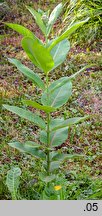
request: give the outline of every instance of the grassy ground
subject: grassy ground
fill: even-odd
[[[95,63],[97,66],[92,67],[76,78],[73,82],[73,93],[68,103],[63,107],[61,111],[56,112],[54,116],[64,116],[64,118],[78,116],[84,116],[85,114],[89,114],[89,119],[83,123],[74,126],[70,129],[68,139],[61,147],[65,151],[68,153],[76,153],[83,154],[87,157],[70,160],[62,164],[59,171],[60,173],[64,173],[66,177],[66,181],[68,185],[67,190],[67,199],[88,199],[86,198],[98,199],[102,198],[101,187],[102,187],[101,176],[101,133],[101,84],[101,54],[99,45],[96,42],[90,49],[87,47],[72,47],[65,63],[49,76],[51,81],[59,78],[63,76],[72,74],[77,71],[80,67],[87,63]],[[17,116],[5,110],[1,107],[1,139],[0,148],[1,166],[0,193],[1,199],[10,199],[10,195],[5,184],[7,172],[12,166],[19,166],[22,170],[21,183],[19,193],[20,193],[19,198],[34,199],[39,199],[41,191],[43,187],[42,183],[38,179],[38,171],[40,166],[40,162],[32,158],[31,156],[23,154],[9,147],[7,143],[12,140],[24,141],[29,139],[33,141],[37,135],[38,128],[24,120],[21,119]],[[1,97],[1,104],[6,103],[12,105],[16,105],[23,106],[21,102],[22,98],[33,98],[36,100],[40,100],[41,92],[29,81],[25,77],[19,73],[15,67],[8,63],[7,57],[13,57],[21,60],[25,64],[42,76],[42,75],[30,62],[20,46],[21,37],[17,34],[6,28],[1,32],[4,34],[4,30],[7,36],[1,42],[1,53],[2,51],[1,60],[1,79],[0,83]],[[31,18],[30,20],[24,11],[23,13],[20,6],[18,9],[16,4],[14,8],[10,8],[17,13],[12,12],[12,16],[16,14],[14,18],[7,16],[5,21],[24,24],[32,30],[43,40],[43,37]]]

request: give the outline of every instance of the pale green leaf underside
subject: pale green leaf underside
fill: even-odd
[[[26,37],[24,38],[23,38],[22,42],[22,46],[25,51],[30,59],[33,63],[34,64],[38,67],[43,71],[46,73],[48,73],[54,66],[54,62],[52,57],[47,49],[48,48],[45,48],[41,43],[40,44],[38,40],[33,40],[32,38]]]
[[[20,72],[21,72],[26,76],[40,88],[43,90],[45,89],[44,83],[43,82],[39,76],[40,75],[38,75],[35,73],[30,69],[21,63],[19,60],[15,59],[8,58],[9,62],[15,65]]]
[[[46,34],[46,27],[44,23],[43,22],[41,14],[36,11],[31,7],[30,6],[26,6],[26,7],[33,16],[37,24],[40,28],[41,30],[44,34],[45,36]]]
[[[48,99],[46,91],[42,96],[41,99],[42,104],[45,105],[51,106],[57,108],[61,107],[63,105],[67,102],[72,93],[72,85],[71,81],[69,81],[65,84],[60,87],[56,88],[53,92],[52,89],[55,88],[58,83],[59,82],[55,81],[49,86],[48,92],[49,90],[49,97]],[[63,82],[63,77],[62,80]]]
[[[21,171],[19,167],[13,167],[12,169],[7,172],[7,175],[6,184],[9,190],[12,194],[14,193],[15,194],[16,193],[19,186],[19,178],[21,174]]]
[[[46,126],[45,123],[42,118],[38,116],[38,115],[33,113],[30,111],[28,111],[24,109],[20,108],[16,106],[12,106],[6,105],[4,103],[3,107],[15,114],[16,114],[22,118],[23,118],[32,122],[36,125],[43,129],[45,129]]]
[[[68,135],[68,127],[64,128],[63,128],[56,131],[50,132],[50,145],[51,147],[55,147],[60,145],[67,139]],[[47,133],[45,131],[41,131],[40,134],[40,141],[45,144],[47,144]],[[58,118],[56,119],[51,119],[50,126],[51,127],[52,125],[52,128],[55,124],[56,128],[62,121],[63,123],[63,118],[58,119]]]
[[[78,158],[86,156],[82,154],[68,154],[64,153],[66,154],[62,153],[59,153],[55,151],[50,153],[51,155],[50,156],[51,160],[56,161],[62,162],[66,160],[71,159]]]
[[[51,84],[49,88],[50,92],[51,93],[55,91],[57,89],[65,84],[69,81],[70,81],[76,77],[78,75],[84,71],[88,68],[92,67],[93,65],[94,64],[89,64],[91,65],[88,65],[80,69],[79,71],[68,77],[69,76],[63,77],[55,81]]]
[[[56,38],[50,46],[49,46],[48,50],[52,51],[51,50],[52,48],[61,41],[67,38],[76,30],[90,19],[88,17],[86,20],[75,23],[71,26],[69,27],[68,28],[64,33],[61,33],[63,34],[58,37],[57,36],[57,40]]]
[[[22,102],[28,106],[31,106],[40,110],[42,110],[46,112],[47,113],[54,112],[56,109],[52,107],[48,106],[43,106],[38,103],[31,100],[22,100]]]
[[[50,164],[50,172],[52,172],[57,169],[59,169],[61,161],[52,161]]]
[[[50,154],[50,159],[53,161],[60,161],[61,162],[65,159],[66,155],[67,154],[56,152],[58,151],[52,151]]]
[[[50,128],[56,127],[64,121],[64,118],[57,118],[53,119],[55,118],[51,118],[50,124]]]
[[[29,141],[28,142],[22,143],[18,142],[14,142],[8,143],[9,145],[10,146],[17,149],[22,152],[30,154],[35,157],[43,159],[46,159],[46,157],[45,153],[41,150],[37,149],[40,148],[40,145],[37,144],[33,142]]]
[[[51,13],[49,19],[47,26],[47,36],[48,36],[50,32],[52,27],[56,21],[59,16],[61,12],[63,7],[62,3],[61,3],[57,5]]]
[[[53,48],[50,53],[51,53],[52,56],[54,61],[54,65],[53,69],[54,69],[64,62],[68,53],[70,49],[70,44],[68,40],[66,39],[62,41],[55,46]]]
[[[60,124],[56,125],[50,125],[50,130],[53,131],[57,130],[58,129],[73,126],[71,125],[76,124],[88,118],[90,116],[86,116],[82,117],[78,117],[70,118],[66,120],[64,120],[58,123]]]
[[[41,180],[47,183],[53,181],[56,177],[56,175],[48,175],[50,176],[45,175],[42,173],[40,173],[39,176]]]
[[[56,131],[50,132],[50,146],[53,147],[59,146],[65,142],[65,141],[68,137],[68,127],[64,128],[63,128]],[[40,141],[45,144],[47,144],[47,133],[45,131],[41,131],[40,136]]]
[[[86,156],[82,154],[66,154],[65,159],[65,160],[70,159],[81,158],[82,156],[82,158]]]

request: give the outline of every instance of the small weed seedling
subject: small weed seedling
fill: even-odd
[[[15,65],[19,71],[25,75],[29,79],[39,88],[42,90],[42,94],[40,103],[33,100],[21,100],[25,106],[30,106],[40,110],[44,111],[46,115],[46,119],[39,115],[26,109],[21,108],[16,106],[12,106],[4,104],[3,107],[15,114],[31,122],[39,127],[39,139],[37,142],[29,141],[24,142],[26,143],[21,143],[17,141],[8,143],[10,146],[19,150],[22,152],[28,153],[42,161],[42,173],[39,173],[41,180],[45,182],[45,185],[50,185],[50,182],[56,178],[60,164],[64,160],[76,157],[74,155],[66,154],[62,152],[57,151],[55,147],[59,147],[68,137],[68,130],[72,125],[84,120],[87,117],[79,117],[71,118],[64,120],[64,118],[53,118],[51,113],[55,112],[68,101],[72,93],[72,79],[77,75],[90,66],[86,66],[80,70],[70,77],[66,76],[59,79],[51,83],[49,79],[49,73],[54,72],[54,69],[64,62],[68,53],[70,49],[70,43],[67,38],[77,29],[81,26],[88,21],[88,19],[75,23],[71,25],[60,35],[51,40],[49,38],[50,33],[54,24],[59,16],[64,6],[60,3],[55,8],[50,15],[41,10],[35,11],[32,7],[27,6],[27,8],[33,16],[36,22],[40,28],[45,37],[45,42],[43,42],[38,38],[29,30],[21,25],[9,23],[4,23],[11,28],[24,36],[21,43],[24,50],[31,61],[31,62],[43,72],[45,76],[45,83],[40,77],[40,76],[24,65],[18,60],[9,58],[9,62]]]
[[[19,167],[12,167],[11,170],[8,171],[7,175],[6,184],[8,188],[9,192],[10,191],[12,198],[12,200],[16,200],[17,198],[17,192],[19,185],[20,181],[19,180],[21,173],[21,171]]]

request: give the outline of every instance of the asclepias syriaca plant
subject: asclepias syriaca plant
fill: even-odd
[[[45,77],[44,82],[37,73],[35,73],[30,69],[24,65],[18,60],[13,58],[8,58],[8,61],[16,66],[18,70],[22,73],[36,85],[40,89],[42,93],[40,103],[39,103],[34,100],[22,100],[23,104],[45,112],[46,116],[46,120],[42,116],[30,111],[29,109],[25,109],[20,107],[8,105],[4,104],[3,107],[9,111],[31,122],[39,127],[39,138],[35,143],[31,140],[21,143],[19,141],[11,142],[8,145],[12,147],[21,151],[25,153],[30,154],[35,157],[42,161],[43,172],[39,174],[40,178],[45,182],[49,184],[53,180],[56,178],[56,173],[60,167],[60,163],[71,158],[77,157],[79,155],[72,155],[57,151],[55,147],[59,148],[68,138],[68,130],[72,125],[85,120],[88,116],[81,117],[77,117],[66,119],[59,117],[54,119],[52,114],[58,110],[67,102],[70,97],[72,93],[72,79],[89,67],[88,65],[84,67],[70,77],[66,76],[50,83],[49,73],[54,73],[54,69],[64,62],[70,49],[70,43],[68,37],[77,29],[81,26],[88,21],[88,19],[75,23],[70,26],[60,35],[51,40],[50,41],[49,36],[54,24],[59,16],[63,8],[62,2],[53,9],[50,15],[41,10],[37,11],[27,5],[27,8],[34,18],[36,23],[37,23],[45,37],[45,43],[35,36],[35,34],[28,29],[21,25],[10,23],[4,23],[9,27],[21,34],[23,38],[21,42],[22,46],[28,57],[35,66],[41,70]]]

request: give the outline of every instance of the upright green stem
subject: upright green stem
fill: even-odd
[[[47,173],[49,176],[50,168],[50,149],[49,151],[50,143],[50,135],[49,128],[50,118],[50,114],[47,114],[47,149],[48,147],[47,152]]]
[[[50,113],[48,113],[47,116],[47,172],[48,176],[50,172],[50,149],[49,151],[50,145]],[[49,101],[49,97],[48,86],[48,75],[47,73],[46,78],[47,92],[47,98]]]
[[[17,200],[16,194],[15,190],[12,194],[12,200]]]
[[[47,48],[48,39],[47,35],[46,38],[46,46]]]
[[[51,117],[49,112],[48,114],[47,112],[47,174],[49,177],[50,171],[50,117]],[[48,89],[49,83],[48,72],[46,75],[46,80],[47,94],[47,99],[49,102],[49,93]],[[46,47],[48,42],[48,37],[46,35]]]

